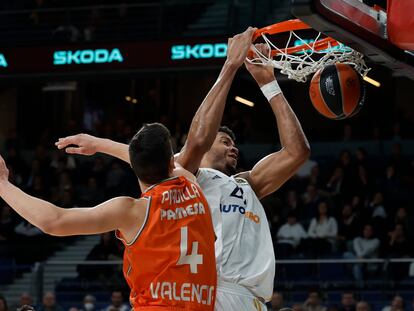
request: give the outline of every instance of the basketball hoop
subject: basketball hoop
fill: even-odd
[[[294,19],[274,24],[257,30],[253,37],[253,41],[257,40],[261,36],[269,49],[268,55],[264,55],[253,46],[252,49],[256,54],[250,52],[247,60],[253,64],[272,66],[278,69],[289,78],[301,82],[306,82],[307,76],[326,66],[337,63],[343,63],[352,65],[361,76],[365,76],[369,70],[365,63],[362,54],[346,46],[334,39],[326,36],[319,32],[314,40],[303,39],[294,31],[307,30],[312,28],[298,19]],[[285,47],[279,49],[267,36],[272,35],[289,32],[289,36]]]

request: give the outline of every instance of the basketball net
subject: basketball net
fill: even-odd
[[[286,44],[285,48],[278,48],[263,32],[261,35],[265,43],[268,47],[269,53],[266,55],[262,54],[253,44],[252,49],[255,53],[254,58],[247,58],[247,62],[258,65],[271,66],[280,70],[281,73],[287,75],[289,79],[295,80],[299,82],[306,82],[309,75],[328,65],[339,63],[351,64],[357,72],[362,76],[366,75],[370,69],[366,65],[362,54],[336,41],[333,45],[328,41],[326,49],[320,50],[317,48],[318,42],[325,39],[320,39],[322,34],[320,31],[313,42],[309,43],[298,35],[291,29],[289,38]],[[300,51],[289,54],[289,50],[292,40],[300,40],[303,47]]]

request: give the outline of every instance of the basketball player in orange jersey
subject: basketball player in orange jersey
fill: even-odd
[[[155,123],[142,126],[129,145],[129,155],[132,168],[138,178],[142,194],[140,200],[129,197],[118,197],[91,208],[80,208],[64,209],[26,194],[8,181],[8,168],[0,155],[0,196],[21,216],[48,234],[58,236],[97,234],[114,230],[125,246],[124,259],[124,275],[131,289],[130,302],[134,310],[146,310],[150,311],[163,310],[197,310],[212,311],[214,307],[217,278],[214,247],[215,236],[208,204],[193,175],[184,169],[175,169],[169,130],[160,124]]]
[[[264,210],[259,200],[275,191],[288,180],[308,157],[310,152],[309,145],[297,118],[284,96],[275,78],[273,66],[252,65],[246,61],[246,67],[256,81],[267,99],[276,119],[282,149],[265,157],[254,166],[252,170],[235,175],[238,155],[234,134],[227,128],[220,126],[227,95],[236,72],[243,62],[234,62],[230,53],[217,80],[194,116],[185,145],[175,160],[188,170],[197,174],[197,180],[205,194],[211,208],[216,239],[215,246],[218,277],[216,311],[266,311],[265,302],[270,300],[272,296],[275,271],[275,257],[269,227]],[[66,152],[88,155],[98,152],[106,153],[129,162],[127,150],[127,146],[112,141],[82,134],[60,139],[57,143],[58,149],[66,148]],[[263,55],[268,53],[266,46],[260,44],[255,46]],[[241,34],[229,39],[229,51],[234,41],[240,41]],[[249,47],[251,42],[245,42]]]

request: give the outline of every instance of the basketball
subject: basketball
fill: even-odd
[[[315,73],[310,84],[309,93],[313,106],[319,113],[328,118],[335,120],[345,119],[354,115],[360,110],[364,103],[365,91],[364,85],[360,75],[349,65],[339,63],[326,66]]]

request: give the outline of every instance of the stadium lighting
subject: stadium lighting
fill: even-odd
[[[380,87],[381,85],[381,83],[367,76],[365,76],[364,75],[363,80],[377,87]]]
[[[236,95],[235,100],[250,107],[254,107],[254,102],[250,101],[239,96],[237,96]]]

